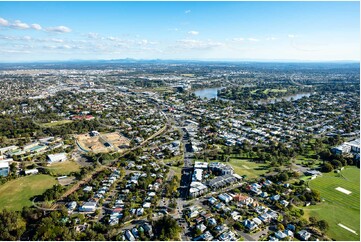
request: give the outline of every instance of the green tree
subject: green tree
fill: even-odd
[[[26,228],[26,223],[19,212],[11,211],[6,210],[8,209],[4,209],[4,210],[0,212],[0,240],[20,240],[20,236],[25,232]]]

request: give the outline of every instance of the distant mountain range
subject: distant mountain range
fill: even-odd
[[[78,59],[68,60],[61,60],[57,61],[51,60],[36,61],[16,62],[0,62],[0,64],[14,64],[47,63],[49,64],[54,63],[60,64],[58,63],[120,63],[124,64],[131,63],[205,63],[209,62],[216,63],[339,63],[343,64],[348,63],[360,63],[359,61],[353,60],[338,60],[324,61],[298,60],[276,59],[272,60],[254,59],[198,59],[200,60],[194,59],[188,59],[190,60],[182,59],[143,59],[125,58],[123,59],[96,60],[82,60]]]

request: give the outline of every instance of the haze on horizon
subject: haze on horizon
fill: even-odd
[[[52,60],[89,60],[130,58],[143,59],[250,60],[304,60],[315,61],[360,60],[360,2],[0,2],[0,62],[9,62]]]

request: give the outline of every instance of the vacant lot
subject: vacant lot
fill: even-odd
[[[80,171],[80,167],[76,162],[69,160],[67,161],[61,162],[57,162],[47,166],[47,171],[48,169],[50,173],[54,175],[67,175],[72,172],[75,172]]]
[[[32,206],[31,197],[38,195],[41,195],[45,190],[50,188],[57,183],[55,179],[48,175],[39,174],[41,175],[32,175],[24,177],[19,178],[8,182],[0,186],[0,209],[6,208],[12,210],[21,210],[25,206]]]
[[[87,134],[78,135],[77,138],[78,145],[84,150],[87,151],[91,151],[95,153],[102,153],[112,151],[121,151],[125,147],[130,145],[130,141],[126,138],[122,136],[118,133],[116,132],[112,132],[114,133],[101,133],[100,135],[94,136],[90,136],[87,132]]]
[[[246,175],[248,179],[249,178],[256,178],[264,174],[268,171],[268,167],[269,168],[267,164],[263,164],[252,162],[246,159],[235,159],[231,158],[229,163],[233,168],[236,174],[241,175]]]
[[[329,223],[330,227],[327,233],[332,239],[341,240],[359,240],[360,228],[360,170],[355,167],[346,167],[340,174],[333,173],[323,174],[323,176],[310,181],[308,186],[311,188],[320,191],[323,202],[317,205],[304,208],[306,217],[313,216],[320,220],[323,219]],[[356,231],[358,235],[356,235],[337,225],[340,223]],[[348,195],[335,189],[340,187],[351,192],[352,193]]]

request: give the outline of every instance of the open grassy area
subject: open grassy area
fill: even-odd
[[[266,164],[262,164],[254,162],[252,162],[246,159],[237,159],[231,158],[229,162],[227,164],[229,163],[233,168],[236,174],[241,175],[246,175],[248,179],[249,178],[256,178],[264,174],[268,171],[268,165]]]
[[[346,167],[340,174],[333,173],[323,174],[323,176],[310,181],[309,182],[309,187],[320,191],[322,199],[325,199],[322,203],[304,208],[306,218],[313,216],[320,220],[323,219],[329,223],[330,227],[326,234],[333,239],[340,240],[355,240],[359,241],[360,227],[360,170],[355,167]],[[358,235],[356,235],[337,225],[340,223],[356,231]],[[348,195],[336,190],[338,186],[352,192],[352,193]]]
[[[175,173],[175,177],[176,175],[179,179],[180,181],[181,179],[182,171],[182,167],[171,166],[170,169],[174,171]]]
[[[56,175],[67,175],[72,172],[75,172],[80,171],[80,167],[76,162],[69,160],[62,162],[57,162],[50,165],[47,168],[51,174]]]
[[[311,158],[304,157],[304,156],[299,155],[294,159],[292,160],[294,163],[298,165],[302,165],[306,167],[306,165],[308,165],[307,167],[311,168],[309,169],[314,169],[318,167],[322,164],[322,161],[320,160],[315,159]]]
[[[52,127],[65,124],[67,123],[71,123],[73,121],[71,120],[59,120],[61,121],[57,121],[46,123],[40,124],[44,127]]]
[[[287,92],[287,89],[266,89],[262,92],[265,94],[268,94],[270,92],[276,92],[274,93],[281,92]]]
[[[31,206],[32,204],[30,198],[37,195],[41,195],[45,190],[50,188],[57,183],[54,177],[47,175],[39,174],[41,175],[32,175],[24,177],[19,178],[8,182],[0,186],[0,208],[2,209],[6,208],[12,210],[21,210],[25,206]]]

